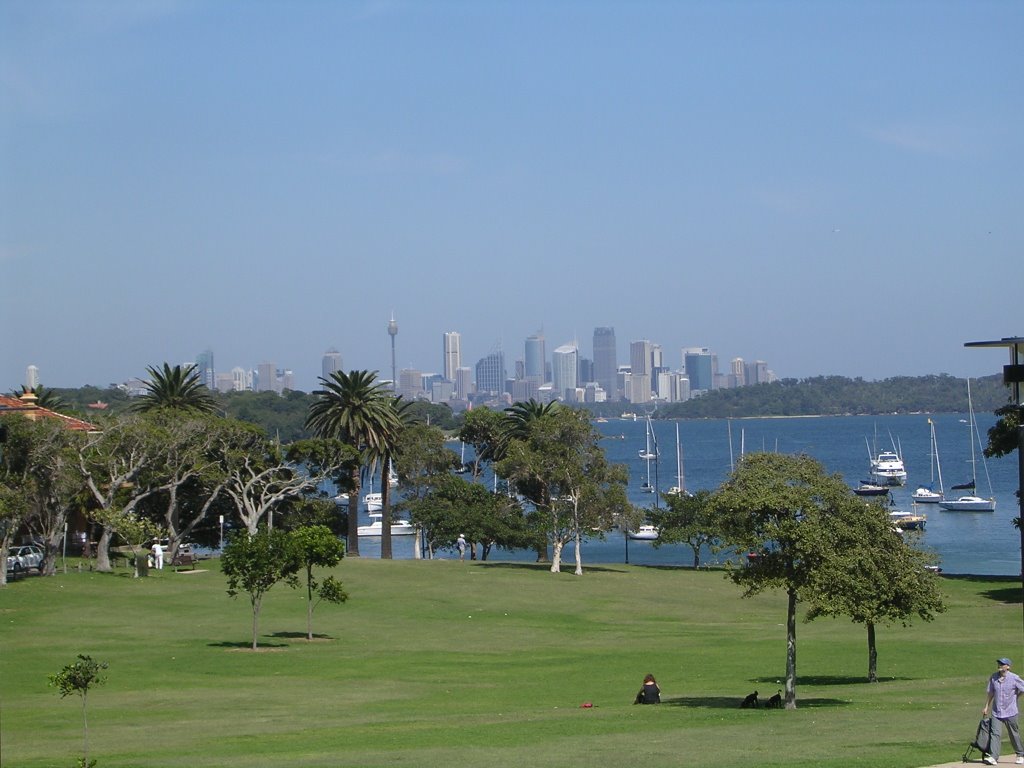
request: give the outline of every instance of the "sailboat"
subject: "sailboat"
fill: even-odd
[[[657,458],[657,448],[653,433],[653,428],[649,414],[646,420],[646,442],[645,449],[639,452],[639,456],[646,461],[646,480],[641,486],[641,490],[646,493],[653,493],[655,489],[651,482],[651,461]]]
[[[990,497],[985,498],[974,495],[965,495],[955,499],[944,499],[939,502],[940,507],[948,511],[991,512],[995,510],[996,502],[992,494],[991,483],[983,456],[983,463],[988,481]],[[968,394],[969,416],[968,424],[971,453],[972,477],[969,482],[950,487],[954,490],[976,490],[976,463],[975,444],[976,438],[980,445],[980,436],[978,432],[973,410],[973,405],[970,390],[970,380],[968,379]]]
[[[931,479],[928,485],[921,485],[911,494],[914,501],[918,503],[937,503],[942,501],[944,497],[944,490],[939,460],[934,422],[929,417],[928,422],[930,426],[930,439]],[[937,474],[938,481],[938,492],[934,486]]]
[[[683,469],[683,461],[679,433],[679,425],[677,422],[676,427],[676,441],[677,485],[670,487],[666,493],[670,495],[683,495],[686,493],[685,488],[685,483]]]

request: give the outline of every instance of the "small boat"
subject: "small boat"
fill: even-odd
[[[667,495],[678,496],[687,495],[685,489],[685,482],[683,466],[683,457],[679,434],[679,425],[677,422],[676,427],[676,447],[677,469],[677,479],[678,485],[671,486],[666,493]]]
[[[910,530],[924,530],[927,518],[925,514],[913,512],[890,511],[890,519],[895,527],[899,532]]]
[[[948,511],[967,512],[995,512],[996,500],[992,494],[990,477],[989,484],[990,498],[985,498],[972,494],[963,495],[955,499],[944,499],[938,503],[940,507]],[[976,490],[976,467],[975,438],[980,446],[980,435],[977,431],[977,427],[973,411],[973,405],[970,390],[970,380],[968,379],[968,394],[969,416],[968,424],[971,453],[972,477],[970,481],[962,484],[952,486],[952,490]],[[988,478],[988,472],[983,453],[983,464]]]
[[[360,536],[381,536],[383,530],[382,515],[378,513],[369,514],[371,524],[358,526],[357,531]],[[391,535],[415,535],[415,527],[407,520],[398,519],[391,522]]]
[[[857,487],[852,489],[855,494],[859,496],[882,496],[887,494],[891,491],[889,486],[875,484],[865,480]]]
[[[378,492],[367,493],[363,498],[363,502],[366,508],[369,513],[381,511],[383,507],[382,493]]]
[[[349,504],[349,493],[339,493],[334,497],[334,501],[336,505],[347,508]]]
[[[931,465],[931,482],[927,485],[920,485],[911,495],[915,503],[937,503],[942,501],[944,497],[944,491],[940,464],[938,454],[934,422],[929,417],[931,447],[930,451]],[[939,491],[933,490],[937,471]]]
[[[659,533],[656,527],[648,524],[640,525],[636,531],[627,531],[627,537],[632,540],[643,540],[648,541],[657,540],[659,537]]]

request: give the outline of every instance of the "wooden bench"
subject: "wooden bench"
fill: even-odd
[[[183,567],[187,566],[190,570],[194,570],[196,566],[197,558],[193,553],[189,551],[183,552],[179,550],[172,559],[171,564],[172,567]]]

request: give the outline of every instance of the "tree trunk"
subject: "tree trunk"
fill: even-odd
[[[581,551],[581,538],[577,529],[574,542],[575,546],[575,569],[574,574],[582,577],[583,573]]]
[[[560,540],[555,540],[553,547],[553,556],[551,561],[550,572],[555,573],[560,573],[560,567],[561,555],[563,544]]]
[[[360,498],[360,467],[356,466],[352,471],[349,495],[348,516],[348,523],[346,557],[359,557],[358,519]]]
[[[875,626],[872,621],[867,623],[868,657],[869,657],[868,682],[877,682],[877,652],[875,636]]]
[[[390,493],[390,473],[391,461],[390,456],[385,456],[382,462],[381,483],[382,509],[381,552],[380,559],[393,559],[391,524]]]
[[[307,641],[313,641],[312,624],[313,603],[312,598],[313,593],[312,586],[311,565],[307,569]]]
[[[83,765],[88,768],[89,764],[88,731],[87,708],[87,691],[83,689],[82,694],[83,720],[83,744],[84,756]]]
[[[100,538],[97,544],[96,561],[95,569],[99,572],[112,572],[112,568],[109,556],[109,545],[113,532],[109,525],[103,525]]]
[[[691,545],[693,552],[694,556],[693,561],[693,568],[695,569],[699,568],[700,562],[700,544],[696,545]]]
[[[252,642],[251,647],[254,651],[258,649],[258,636],[259,614],[261,605],[259,599],[253,598],[252,601],[253,616],[252,633]]]
[[[785,710],[796,709],[796,612],[797,598],[795,590],[789,589],[788,594],[787,621],[787,647],[785,693]]]

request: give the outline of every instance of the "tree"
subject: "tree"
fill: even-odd
[[[179,411],[194,411],[202,413],[213,413],[218,410],[216,402],[212,394],[202,381],[195,365],[170,367],[165,361],[162,370],[150,366],[146,367],[151,379],[144,385],[147,391],[131,408],[139,413],[160,409],[169,409]]]
[[[713,544],[717,539],[714,516],[710,512],[711,491],[700,490],[693,494],[662,494],[667,506],[663,509],[654,509],[647,511],[651,521],[658,529],[659,536],[654,546],[659,547],[665,544],[676,543],[684,543],[689,545],[693,552],[693,568],[700,567],[700,553],[702,546]]]
[[[401,396],[392,400],[391,405],[394,411],[395,419],[379,449],[372,452],[371,460],[374,466],[379,458],[381,465],[381,498],[382,504],[381,559],[393,559],[391,524],[391,480],[395,455],[398,449],[402,432],[409,428],[415,421],[410,401],[402,401]]]
[[[80,764],[84,768],[92,768],[96,761],[89,762],[89,755],[87,705],[87,698],[90,688],[101,685],[106,681],[101,673],[109,667],[107,663],[94,661],[91,656],[79,654],[76,662],[66,665],[59,673],[49,676],[49,684],[59,689],[61,699],[73,694],[81,695],[82,706],[84,737],[84,749],[83,758]]]
[[[458,434],[460,440],[473,448],[472,475],[473,479],[477,480],[481,474],[483,463],[493,461],[500,439],[504,421],[501,413],[485,407],[466,411],[463,418],[463,422]]]
[[[25,496],[14,486],[9,484],[3,476],[2,466],[0,466],[0,562],[6,563],[11,543],[16,532],[26,519],[30,511],[30,507]],[[5,586],[7,582],[7,571],[6,566],[0,573],[0,586]]]
[[[227,578],[228,594],[234,598],[240,591],[249,594],[253,614],[252,635],[252,650],[258,650],[258,639],[259,617],[264,595],[276,584],[284,579],[293,580],[297,566],[287,533],[276,530],[261,529],[255,533],[240,530],[225,545],[221,558],[221,567]]]
[[[30,532],[40,541],[44,549],[42,574],[53,575],[67,520],[72,508],[83,503],[84,487],[77,466],[78,449],[84,437],[82,433],[70,431],[56,419],[31,420],[18,416],[0,418],[5,435],[0,466],[4,484],[20,496],[18,513]]]
[[[522,423],[510,425],[502,459],[496,469],[514,483],[515,487],[536,508],[553,546],[551,573],[559,572],[563,547],[571,540],[575,546],[575,575],[582,575],[582,545],[584,536],[609,529],[614,520],[630,512],[625,490],[628,475],[625,467],[609,464],[600,445],[600,434],[595,430],[586,413],[566,408],[551,408],[524,419]],[[513,420],[531,409],[529,404],[517,404],[526,406],[513,414]]]
[[[711,497],[711,511],[717,518],[723,541],[739,552],[749,553],[747,564],[731,568],[729,576],[744,589],[744,597],[769,589],[783,589],[787,596],[787,639],[785,705],[787,709],[796,709],[796,608],[799,597],[810,589],[816,568],[822,567],[821,559],[829,554],[821,545],[822,532],[830,523],[833,511],[840,510],[854,496],[840,476],[828,476],[820,463],[809,457],[767,453],[750,453],[743,456],[729,478]]]
[[[358,370],[349,372],[336,371],[328,378],[319,378],[324,388],[314,393],[316,399],[310,406],[305,426],[321,437],[337,438],[360,453],[364,463],[370,453],[383,450],[386,442],[397,423],[391,393],[385,385],[375,382],[376,372]],[[350,506],[347,545],[348,556],[359,556],[359,544],[357,514],[361,484],[360,479],[361,464],[355,464],[351,470],[349,489]]]
[[[865,504],[860,499],[850,499],[848,503],[832,508],[827,526],[821,527],[818,545],[821,551],[818,564],[811,573],[806,595],[810,606],[807,615],[808,622],[819,616],[847,615],[855,622],[864,624],[867,632],[869,682],[877,682],[876,624],[899,622],[906,627],[915,615],[926,622],[945,610],[936,574],[928,569],[932,559],[928,554],[907,543],[893,526],[886,509],[879,503]]]
[[[312,625],[312,616],[315,606],[321,601],[326,600],[333,603],[340,603],[346,601],[348,597],[340,582],[330,575],[318,583],[313,575],[313,567],[334,568],[344,556],[344,545],[327,526],[314,525],[296,529],[289,533],[293,554],[299,568],[305,571],[307,598],[307,640],[313,640]],[[314,602],[314,593],[319,598]]]

